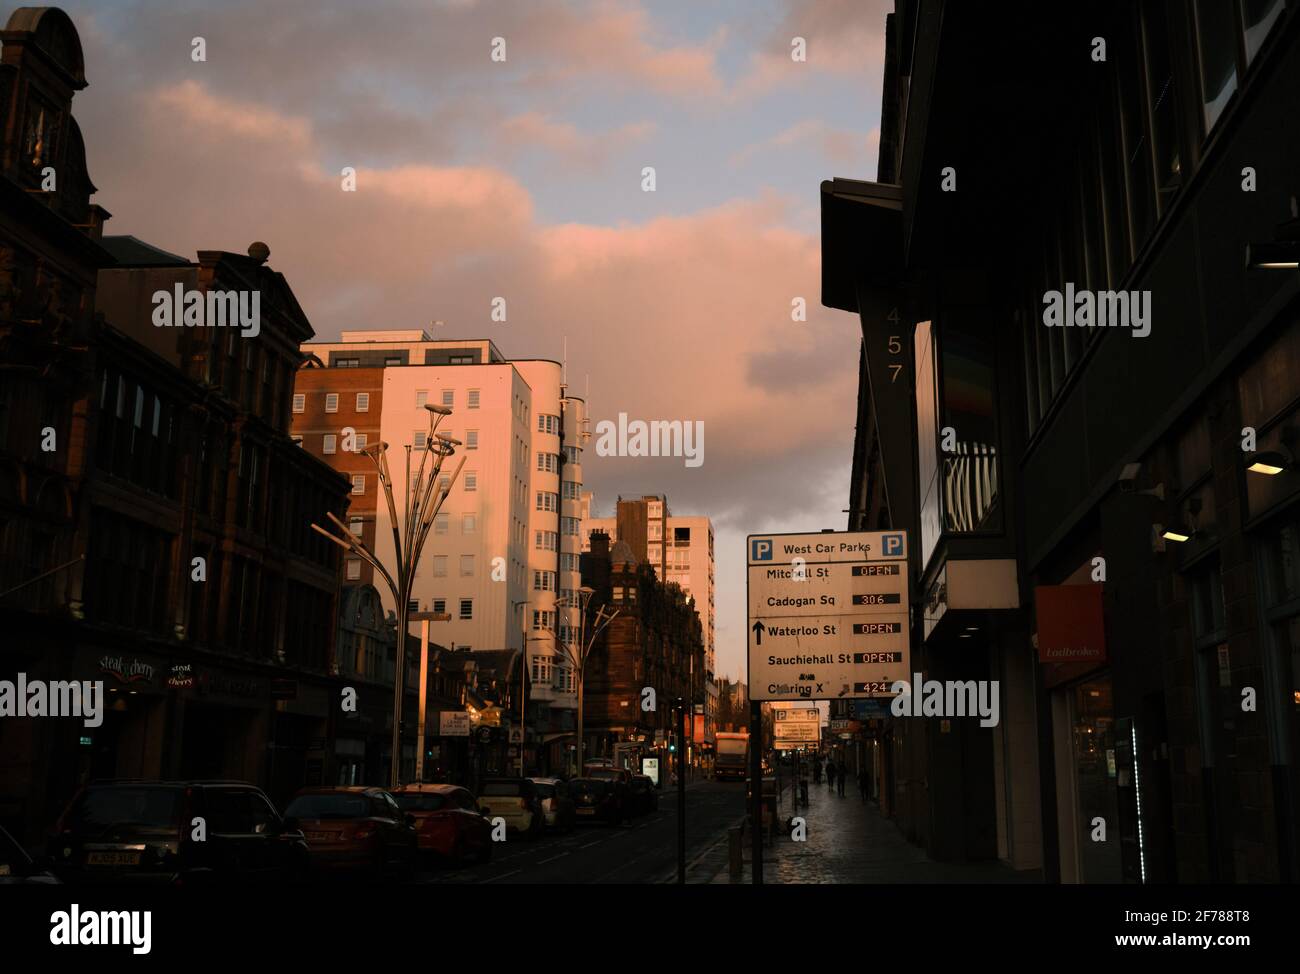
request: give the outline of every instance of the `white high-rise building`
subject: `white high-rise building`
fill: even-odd
[[[450,613],[452,621],[433,624],[432,638],[443,646],[476,650],[518,649],[527,637],[533,677],[529,700],[571,704],[576,682],[549,632],[565,639],[580,627],[579,610],[560,601],[580,588],[582,457],[589,436],[584,401],[567,395],[561,363],[548,360],[507,361],[489,340],[435,341],[418,332],[343,332],[343,341],[303,345],[328,369],[381,369],[378,395],[371,394],[370,410],[378,409],[380,438],[389,444],[388,459],[400,522],[407,498],[406,459],[408,446],[413,483],[423,456],[429,419],[425,404],[446,406],[454,410],[437,427],[461,442],[441,473],[447,481],[463,458],[463,466],[427,540],[415,578],[411,600],[419,610]],[[361,536],[374,539],[376,556],[385,564],[393,563],[392,520],[381,495],[373,505],[374,530]],[[395,609],[385,583],[375,580],[386,609]]]

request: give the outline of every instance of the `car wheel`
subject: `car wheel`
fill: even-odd
[[[485,864],[491,861],[493,849],[493,843],[489,837],[475,857],[475,861],[481,864]]]

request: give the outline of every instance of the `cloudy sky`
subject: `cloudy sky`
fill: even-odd
[[[844,529],[854,418],[858,329],[853,317],[819,308],[818,189],[829,176],[875,177],[886,0],[161,0],[64,3],[82,35],[89,86],[74,101],[100,203],[114,215],[107,228],[191,257],[200,249],[243,251],[255,238],[266,242],[322,340],[356,328],[430,328],[438,338],[490,337],[507,356],[560,358],[567,339],[570,389],[589,398],[592,417],[701,420],[705,428],[704,465],[688,469],[680,458],[587,458],[583,473],[604,515],[619,494],[666,493],[673,513],[709,515],[716,528],[718,670],[735,677],[745,672],[744,535],[755,532]],[[357,193],[342,193],[340,170],[357,170]],[[505,296],[509,320],[492,322],[491,303]],[[791,321],[792,300],[807,300],[808,321]],[[194,37],[206,40],[206,63],[190,58]],[[795,37],[806,39],[806,63],[790,58]],[[655,168],[656,190],[642,191],[642,169]],[[497,37],[505,39],[505,62],[490,57]]]

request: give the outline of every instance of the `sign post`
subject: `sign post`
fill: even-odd
[[[888,697],[895,680],[910,680],[910,599],[906,533],[894,531],[751,535],[747,538],[748,672],[750,698],[756,701],[786,701]]]

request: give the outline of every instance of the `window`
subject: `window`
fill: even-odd
[[[419,612],[419,603],[417,599],[409,599],[408,602],[408,611],[413,612]]]
[[[355,452],[360,452],[367,446],[368,440],[368,435],[363,433],[356,433],[354,439]]]
[[[349,580],[356,580],[360,578],[361,572],[361,563],[360,559],[347,559],[346,572],[346,578]]]
[[[362,474],[352,475],[352,489],[351,493],[354,495],[360,495],[365,493],[365,475]]]
[[[454,390],[450,389],[444,389],[442,393],[442,405],[446,407],[454,407]]]
[[[368,412],[369,404],[369,392],[358,392],[356,395],[356,403],[355,408],[356,412]]]
[[[292,406],[292,413],[303,413],[305,410],[305,394],[298,393],[293,395]]]
[[[532,614],[533,618],[532,627],[533,630],[546,630],[553,629],[555,624],[555,612],[552,610],[534,610]]]
[[[447,576],[447,568],[448,556],[444,555],[434,555],[434,568],[433,573],[435,578],[442,578]]]
[[[459,618],[463,620],[471,620],[473,617],[473,599],[461,599],[459,605]]]
[[[434,533],[437,535],[444,535],[448,534],[449,526],[449,514],[444,512],[436,514],[434,522]]]
[[[460,556],[460,573],[461,577],[472,577],[475,573],[475,556],[472,554],[465,554]]]
[[[473,410],[480,408],[480,390],[476,389],[470,389],[467,393],[467,408]]]
[[[663,517],[662,502],[656,501],[651,501],[648,505],[648,517],[651,519],[660,519]]]
[[[335,359],[333,363],[335,368],[357,368],[359,365],[359,358],[353,357],[341,358]]]
[[[561,553],[561,570],[567,572],[578,572],[580,569],[580,564],[579,555],[572,553]]]
[[[463,534],[474,534],[477,530],[477,518],[476,513],[471,512],[463,514]]]
[[[299,434],[293,434],[292,439],[295,444],[301,447],[303,445],[304,439],[303,435]]]
[[[432,602],[432,611],[436,613],[446,613],[446,599],[434,599]]]
[[[477,475],[476,471],[465,471],[464,478],[464,490],[467,492],[472,492],[477,490]]]
[[[690,527],[674,527],[673,529],[675,542],[679,545],[685,544],[689,545],[691,538],[691,531]]]
[[[353,516],[349,518],[349,525],[350,531],[353,535],[358,537],[362,536],[363,530],[363,519],[359,516]]]
[[[328,413],[336,413],[338,410],[338,401],[339,397],[337,393],[326,393],[326,400],[325,411]]]
[[[570,481],[566,481],[562,483],[562,498],[566,500],[581,500],[581,494],[582,484]]]
[[[574,446],[564,446],[562,450],[566,463],[576,465],[581,463],[581,448]]]
[[[557,550],[558,544],[558,536],[557,532],[545,531],[539,530],[535,532],[535,548],[538,550],[553,551]]]
[[[535,570],[533,573],[533,591],[555,591],[556,587],[556,576],[554,572],[541,570]]]
[[[403,364],[401,357],[384,357],[384,366],[386,367],[399,366]]]
[[[454,365],[467,365],[474,364],[474,356],[449,356],[449,364]]]
[[[649,540],[662,540],[662,521],[650,521],[648,524],[648,532],[647,536]]]
[[[419,450],[423,450],[427,448],[427,438],[428,434],[427,430],[416,430],[412,432],[412,443],[413,449]]]
[[[558,472],[559,464],[559,456],[555,454],[545,453],[537,453],[537,470],[552,473]]]
[[[536,510],[543,511],[554,512],[558,510],[558,495],[553,492],[538,491],[536,495]]]
[[[565,535],[574,536],[579,536],[580,532],[580,519],[571,517],[561,517],[561,533]]]
[[[323,437],[323,454],[332,454],[336,453],[337,438],[336,434],[325,434]]]
[[[467,430],[465,434],[465,444],[466,450],[478,450],[478,430]]]
[[[428,398],[428,390],[417,390],[415,397],[415,405],[417,409],[422,408],[427,404]]]
[[[558,416],[543,414],[539,414],[537,431],[554,434],[558,434],[560,430],[560,420]]]

